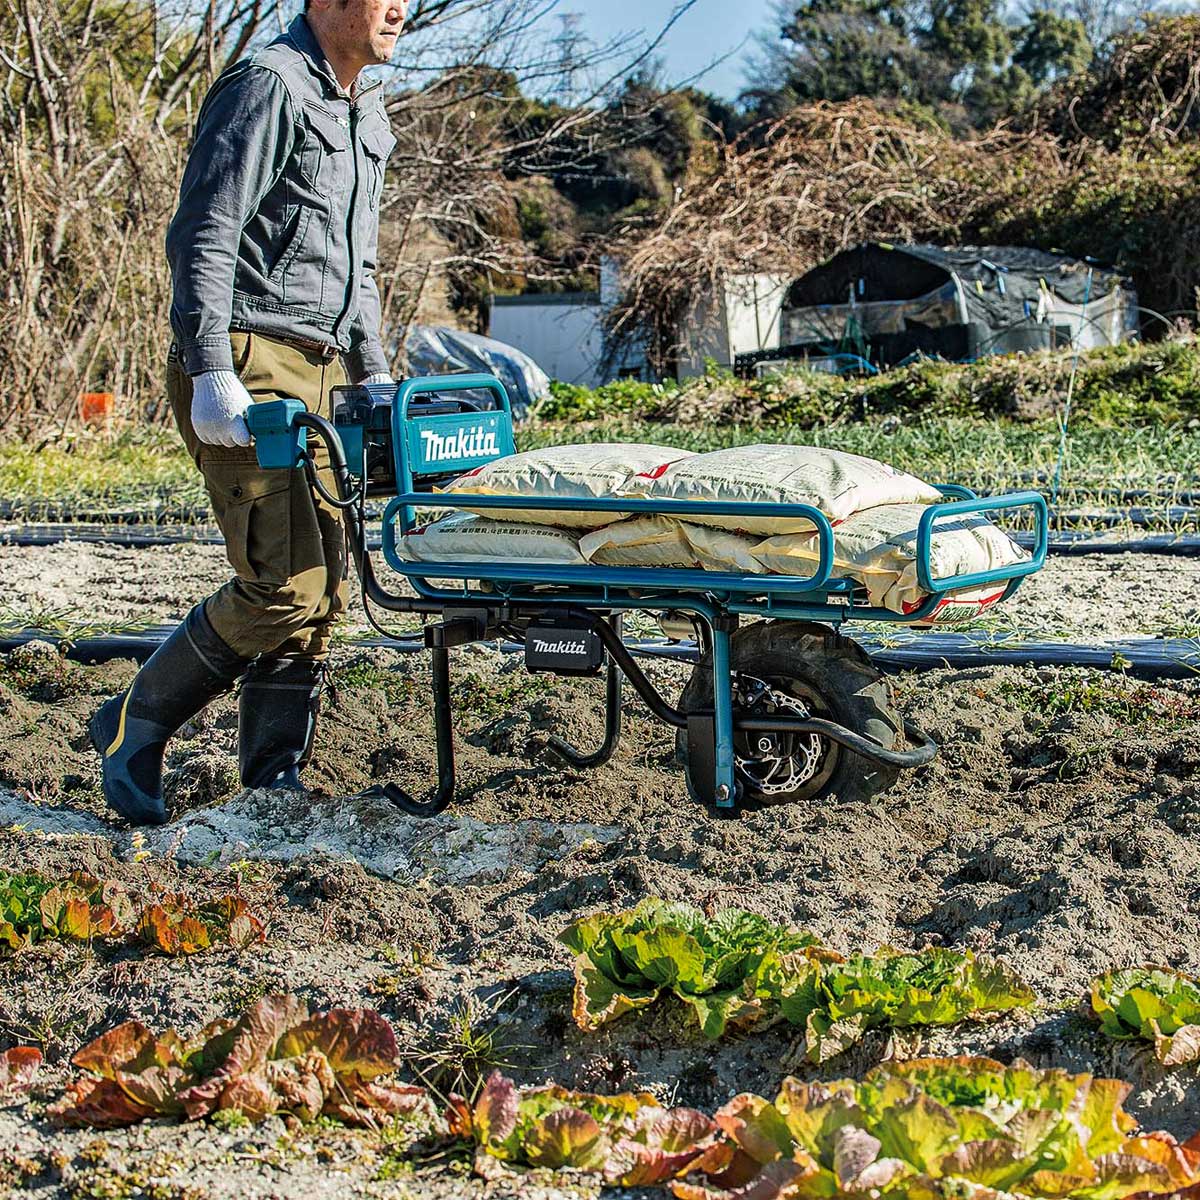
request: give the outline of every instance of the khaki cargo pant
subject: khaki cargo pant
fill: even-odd
[[[190,420],[192,385],[173,348],[168,358],[167,395],[186,447],[201,472],[235,577],[205,601],[205,612],[217,634],[236,652],[249,659],[262,655],[320,660],[328,655],[333,624],[346,607],[348,558],[343,523],[337,512],[312,494],[303,471],[263,470],[257,464],[254,448],[209,446],[198,441]],[[243,384],[257,401],[291,397],[302,401],[309,410],[329,417],[329,389],[347,382],[341,362],[255,334],[230,333],[234,365]],[[321,481],[332,494],[335,490],[324,447],[319,447],[317,460]]]

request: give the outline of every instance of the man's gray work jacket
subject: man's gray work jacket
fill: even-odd
[[[300,14],[280,37],[252,56],[233,65],[218,78],[204,102],[182,184],[179,206],[167,233],[167,251],[173,278],[172,326],[185,371],[233,370],[228,333],[237,330],[304,341],[342,352],[352,382],[389,367],[379,339],[380,305],[375,279],[380,197],[386,161],[395,143],[377,83],[360,89],[353,99],[341,88],[306,19]]]

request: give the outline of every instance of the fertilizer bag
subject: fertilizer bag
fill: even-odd
[[[763,575],[768,569],[751,554],[758,541],[728,531],[712,529],[650,514],[610,525],[585,535],[579,541],[580,552],[592,563],[605,566],[656,567],[711,570]]]
[[[404,561],[433,563],[454,561],[467,563],[504,561],[578,565],[585,565],[586,561],[579,550],[577,536],[565,530],[548,526],[516,522],[488,520],[465,513],[457,513],[414,530],[398,541],[398,554]]]
[[[767,444],[745,446],[663,462],[632,477],[621,491],[622,495],[664,499],[811,505],[837,524],[863,509],[889,504],[934,503],[944,498],[936,489],[911,475],[866,457],[815,447]],[[698,525],[766,536],[813,530],[813,523],[802,518],[713,516],[688,514],[687,521]]]
[[[927,507],[919,504],[895,504],[866,509],[838,525],[835,530],[835,574],[847,575],[866,587],[872,604],[900,614],[911,613],[929,598],[917,583],[917,546],[919,522]],[[1030,555],[979,513],[938,519],[931,536],[931,566],[934,579],[1013,566],[1028,560]],[[757,546],[753,555],[772,572],[783,574],[810,574],[820,555],[816,533],[775,536]],[[934,618],[940,622],[968,619],[1001,598],[1008,584],[1001,582],[973,589],[947,593]]]
[[[691,456],[689,452],[653,444],[585,444],[549,447],[508,456],[466,473],[442,490],[453,495],[514,496],[544,499],[581,498],[612,498],[622,494],[619,490],[631,476]],[[510,522],[523,522],[579,529],[596,529],[630,515],[618,512],[574,512],[547,510],[466,510]]]

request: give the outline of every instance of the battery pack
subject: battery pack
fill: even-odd
[[[593,676],[599,673],[605,664],[606,654],[602,640],[589,626],[567,621],[553,621],[529,625],[525,635],[525,657],[527,669],[532,673],[550,673],[562,676]]]

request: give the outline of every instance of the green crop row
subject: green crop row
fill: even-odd
[[[392,1026],[375,1011],[338,1009],[314,1014],[295,996],[263,997],[235,1021],[216,1020],[190,1039],[129,1020],[82,1048],[71,1060],[81,1073],[47,1112],[62,1125],[114,1129],[153,1119],[251,1121],[282,1113],[310,1122],[322,1117],[382,1131],[386,1145],[422,1146],[427,1159],[471,1154],[477,1175],[520,1191],[519,1172],[528,1168],[583,1173],[615,1187],[667,1187],[680,1200],[805,1200],[840,1196],[874,1200],[1021,1200],[1042,1196],[1094,1200],[1194,1195],[1200,1186],[1200,1136],[1182,1144],[1166,1132],[1143,1132],[1123,1106],[1131,1087],[1117,1080],[965,1057],[883,1063],[862,1078],[813,1083],[785,1078],[773,1100],[743,1092],[711,1115],[689,1108],[666,1108],[652,1093],[590,1094],[554,1085],[520,1088],[496,1070],[474,1100],[452,1094],[441,1106],[430,1091],[395,1078],[401,1055]],[[41,1060],[37,1052],[20,1048],[0,1055],[0,1096],[29,1091]]]
[[[816,938],[739,909],[725,909],[710,916],[692,906],[648,898],[633,909],[595,914],[569,925],[560,938],[575,954],[573,1016],[586,1032],[668,998],[684,1007],[704,1037],[716,1040],[732,1030],[760,1027],[781,1019],[804,1030],[809,1059],[820,1064],[844,1052],[873,1028],[902,1029],[988,1019],[1035,1003],[1035,993],[1002,962],[943,947],[907,952],[887,948],[848,959],[818,945]],[[1111,1038],[1149,1041],[1164,1066],[1200,1060],[1200,980],[1161,967],[1114,971],[1095,980],[1085,1007],[1086,1014]]]

